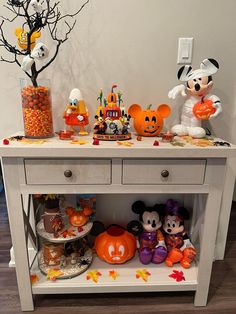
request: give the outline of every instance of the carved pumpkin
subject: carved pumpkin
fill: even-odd
[[[210,116],[216,112],[216,108],[213,107],[213,102],[209,99],[205,99],[203,98],[200,103],[195,104],[193,108],[193,112],[197,119],[202,120],[207,120],[211,117]]]
[[[117,101],[117,96],[115,92],[114,94],[114,89],[115,87],[116,89],[117,85],[112,85],[111,93],[109,93],[107,98],[108,104],[112,103],[116,103]]]
[[[168,105],[164,104],[160,105],[157,109],[156,111],[150,109],[151,105],[147,110],[142,110],[141,106],[137,104],[133,104],[128,110],[128,114],[134,119],[134,127],[138,135],[148,137],[153,137],[158,135],[161,131],[163,127],[163,119],[168,117],[170,115],[171,111],[170,107]]]
[[[136,240],[135,236],[127,231],[121,227],[116,225],[111,225],[107,230],[96,237],[95,243],[95,247],[98,257],[108,263],[113,264],[119,264],[124,263],[129,260],[135,255],[136,247]]]
[[[79,227],[84,225],[89,221],[89,217],[93,212],[89,208],[85,208],[81,211],[78,211],[71,207],[69,207],[66,209],[66,213],[69,217],[69,221],[72,226]]]

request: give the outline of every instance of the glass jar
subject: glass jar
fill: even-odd
[[[38,80],[38,86],[36,87],[33,86],[30,80],[26,79],[20,79],[22,103],[23,115],[25,137],[35,139],[45,138],[49,138],[54,136],[53,127],[52,110],[50,85],[48,80]]]

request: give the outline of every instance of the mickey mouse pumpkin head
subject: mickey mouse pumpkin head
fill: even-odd
[[[128,113],[134,120],[134,127],[138,135],[148,137],[153,137],[158,135],[161,131],[163,127],[163,119],[168,117],[170,115],[171,111],[170,107],[168,105],[164,104],[160,105],[156,110],[151,110],[151,104],[146,110],[142,110],[141,106],[137,104],[134,104],[129,108]]]
[[[76,227],[80,227],[86,224],[89,220],[90,215],[93,213],[91,209],[87,208],[85,208],[81,211],[75,210],[74,208],[70,207],[69,206],[66,210],[66,214],[69,216],[69,220],[71,225]]]
[[[124,263],[129,260],[135,255],[136,247],[136,240],[135,236],[127,231],[121,227],[117,225],[110,225],[107,230],[102,233],[98,235],[95,241],[95,249],[97,254],[99,258],[111,264],[120,264]]]

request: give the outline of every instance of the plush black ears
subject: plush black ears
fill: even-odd
[[[180,216],[185,220],[189,220],[190,216],[188,210],[186,208],[182,207],[181,206],[178,210],[178,215]]]
[[[132,211],[136,214],[141,214],[146,210],[146,206],[144,202],[140,201],[135,201],[137,202],[133,203],[132,207]]]
[[[135,236],[139,236],[143,231],[143,227],[141,222],[136,220],[133,220],[129,222],[127,226],[127,231],[131,233]]]
[[[177,76],[178,80],[185,81],[183,80],[187,80],[187,78],[188,74],[192,71],[192,67],[188,65],[184,65],[186,66],[182,66],[179,70]]]
[[[103,223],[99,221],[94,221],[93,224],[93,226],[90,232],[90,235],[95,236],[95,237],[99,235],[100,234],[105,231],[105,227]]]
[[[160,216],[165,216],[165,205],[163,204],[155,204],[153,207],[153,211],[156,211],[159,215]]]

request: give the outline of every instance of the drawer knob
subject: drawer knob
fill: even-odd
[[[64,175],[67,179],[68,178],[72,177],[72,171],[71,170],[68,170],[64,171]]]
[[[169,171],[168,170],[164,170],[161,172],[161,176],[164,178],[167,178],[169,175]]]

